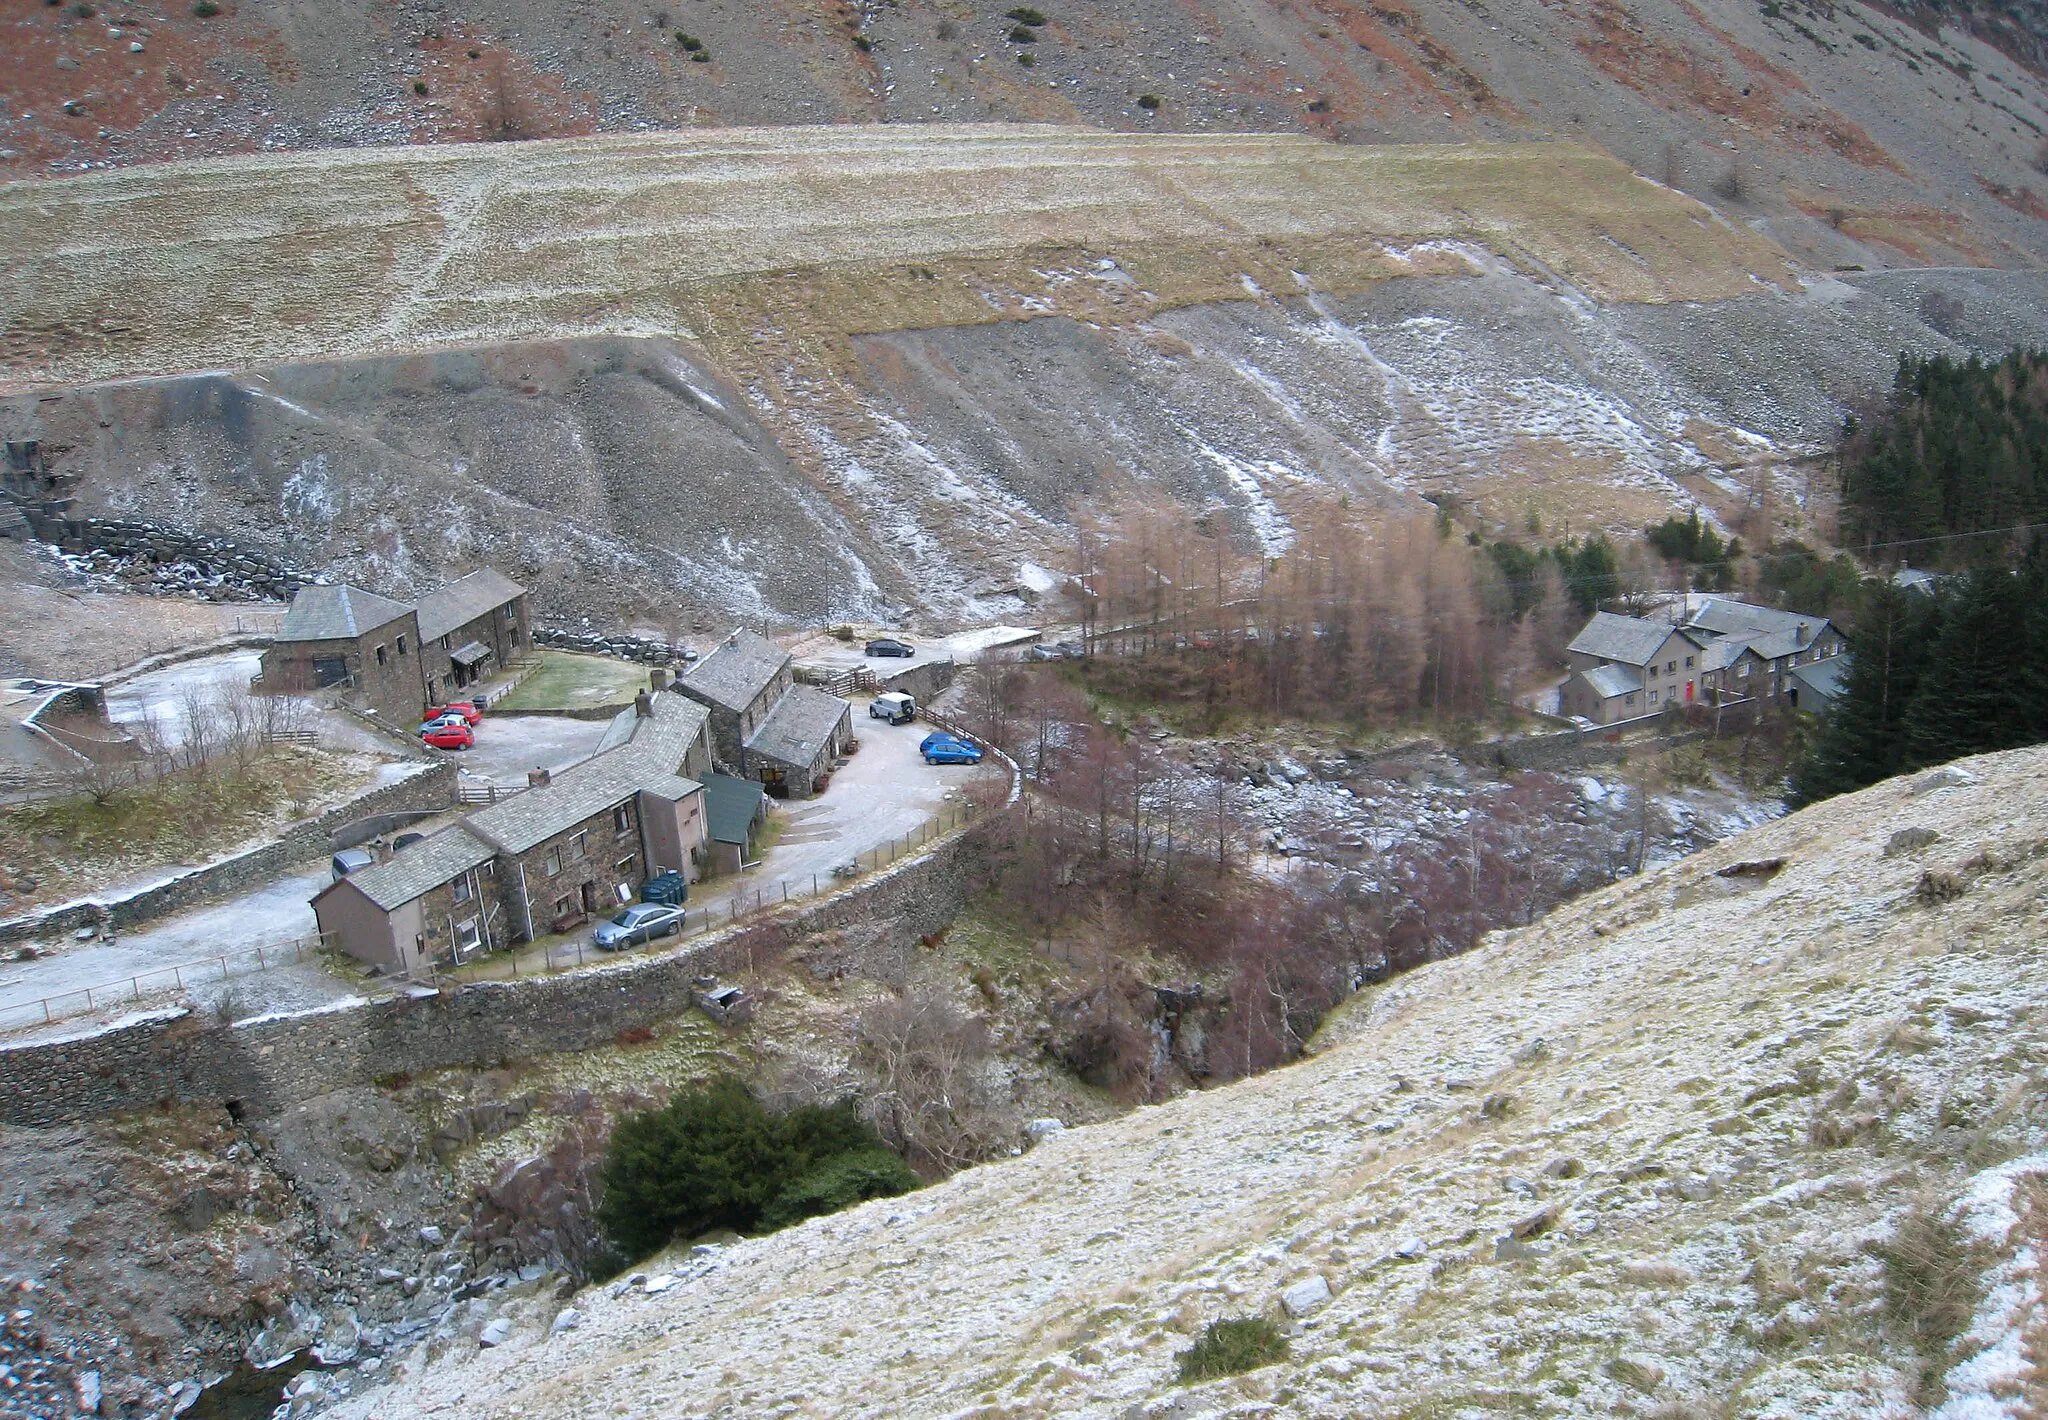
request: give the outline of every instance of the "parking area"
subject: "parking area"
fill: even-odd
[[[462,751],[428,751],[432,755],[454,759],[466,787],[495,786],[500,789],[524,789],[530,769],[541,768],[556,772],[589,757],[604,734],[608,722],[542,715],[494,715],[488,711],[474,728],[475,745]]]
[[[260,651],[245,649],[185,661],[108,684],[105,691],[109,719],[135,733],[144,727],[165,747],[175,749],[189,742],[193,715],[221,716],[223,703],[246,692],[260,669]],[[297,722],[289,727],[313,730],[321,748],[343,752],[364,752],[389,755],[394,747],[375,730],[342,711],[326,709],[309,697],[288,697],[296,707]]]
[[[917,746],[933,727],[922,721],[893,726],[869,716],[867,699],[853,700],[858,751],[834,777],[827,791],[815,799],[775,804],[780,830],[764,860],[738,877],[704,884],[706,897],[762,894],[773,899],[786,883],[792,896],[834,884],[833,869],[871,851],[912,835],[951,806],[964,804],[966,787],[977,778],[1002,775],[1002,769],[991,761],[978,766],[931,766],[921,758]]]

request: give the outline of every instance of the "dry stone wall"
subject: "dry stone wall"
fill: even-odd
[[[116,929],[129,929],[204,900],[252,889],[279,876],[295,864],[321,857],[338,847],[348,828],[369,817],[447,808],[455,802],[458,770],[452,761],[442,761],[393,784],[381,786],[296,825],[275,841],[177,876],[123,899],[72,903],[42,914],[0,922],[0,943],[18,942],[75,930],[106,917]]]
[[[471,985],[374,1001],[351,1001],[305,1013],[254,1018],[221,1028],[184,1009],[151,1016],[128,1025],[0,1050],[0,1122],[39,1128],[174,1102],[224,1101],[258,1116],[349,1085],[453,1066],[477,1066],[544,1053],[590,1048],[688,1011],[702,960],[736,938],[771,922],[787,942],[831,935],[838,965],[888,979],[900,974],[916,939],[943,928],[990,879],[1000,819],[982,823],[842,893],[692,942],[687,950],[560,975]]]

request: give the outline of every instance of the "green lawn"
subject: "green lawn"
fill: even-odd
[[[492,705],[495,710],[541,712],[627,704],[649,683],[649,668],[605,657],[553,650],[541,650],[539,667],[525,676],[511,694]]]

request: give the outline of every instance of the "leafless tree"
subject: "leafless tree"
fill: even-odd
[[[1015,1120],[996,1101],[989,1085],[990,1046],[985,1025],[935,989],[913,988],[862,1012],[851,1064],[864,1083],[861,1108],[885,1140],[924,1172],[949,1172],[992,1155],[1015,1135]]]

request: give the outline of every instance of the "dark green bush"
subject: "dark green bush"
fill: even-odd
[[[786,1227],[810,1217],[833,1213],[874,1198],[895,1196],[918,1188],[919,1182],[902,1158],[885,1148],[849,1152],[825,1160],[784,1189],[763,1212],[760,1225],[768,1231]]]
[[[904,1192],[917,1185],[909,1170],[854,1113],[850,1104],[804,1107],[779,1115],[770,1112],[737,1080],[721,1080],[681,1093],[664,1108],[627,1116],[616,1127],[602,1173],[603,1195],[596,1217],[607,1236],[629,1259],[647,1256],[672,1240],[719,1228],[769,1231],[867,1199]]]
[[[873,48],[873,41],[867,35],[856,35],[853,41],[857,49],[864,53],[870,52]]]
[[[1159,96],[1152,94],[1145,94],[1140,96],[1137,102],[1140,107],[1147,110],[1156,110],[1160,108],[1162,101]]]
[[[1027,68],[1035,66],[1035,54],[1026,51],[1016,54],[1017,63]]]
[[[708,49],[700,49],[690,52],[690,58],[693,62],[706,63],[710,62],[711,56]]]
[[[678,31],[676,37],[679,44],[684,50],[693,53],[701,51],[704,47],[702,41],[696,37],[687,33]]]
[[[194,15],[201,18],[209,18],[220,14],[220,6],[212,0],[197,0],[193,7]]]
[[[412,89],[415,94],[421,96],[425,96],[428,92],[428,86],[423,80],[415,81],[412,85]]]
[[[1011,42],[1019,44],[1033,44],[1037,42],[1038,36],[1036,32],[1028,26],[1020,24],[1014,27],[1009,33],[1008,37]]]
[[[1219,1319],[1210,1323],[1190,1348],[1177,1354],[1180,1381],[1190,1383],[1246,1372],[1287,1358],[1290,1345],[1273,1322],[1263,1317]]]
[[[1034,8],[1021,6],[1005,12],[1006,17],[1026,26],[1044,26],[1047,22],[1045,15]]]

